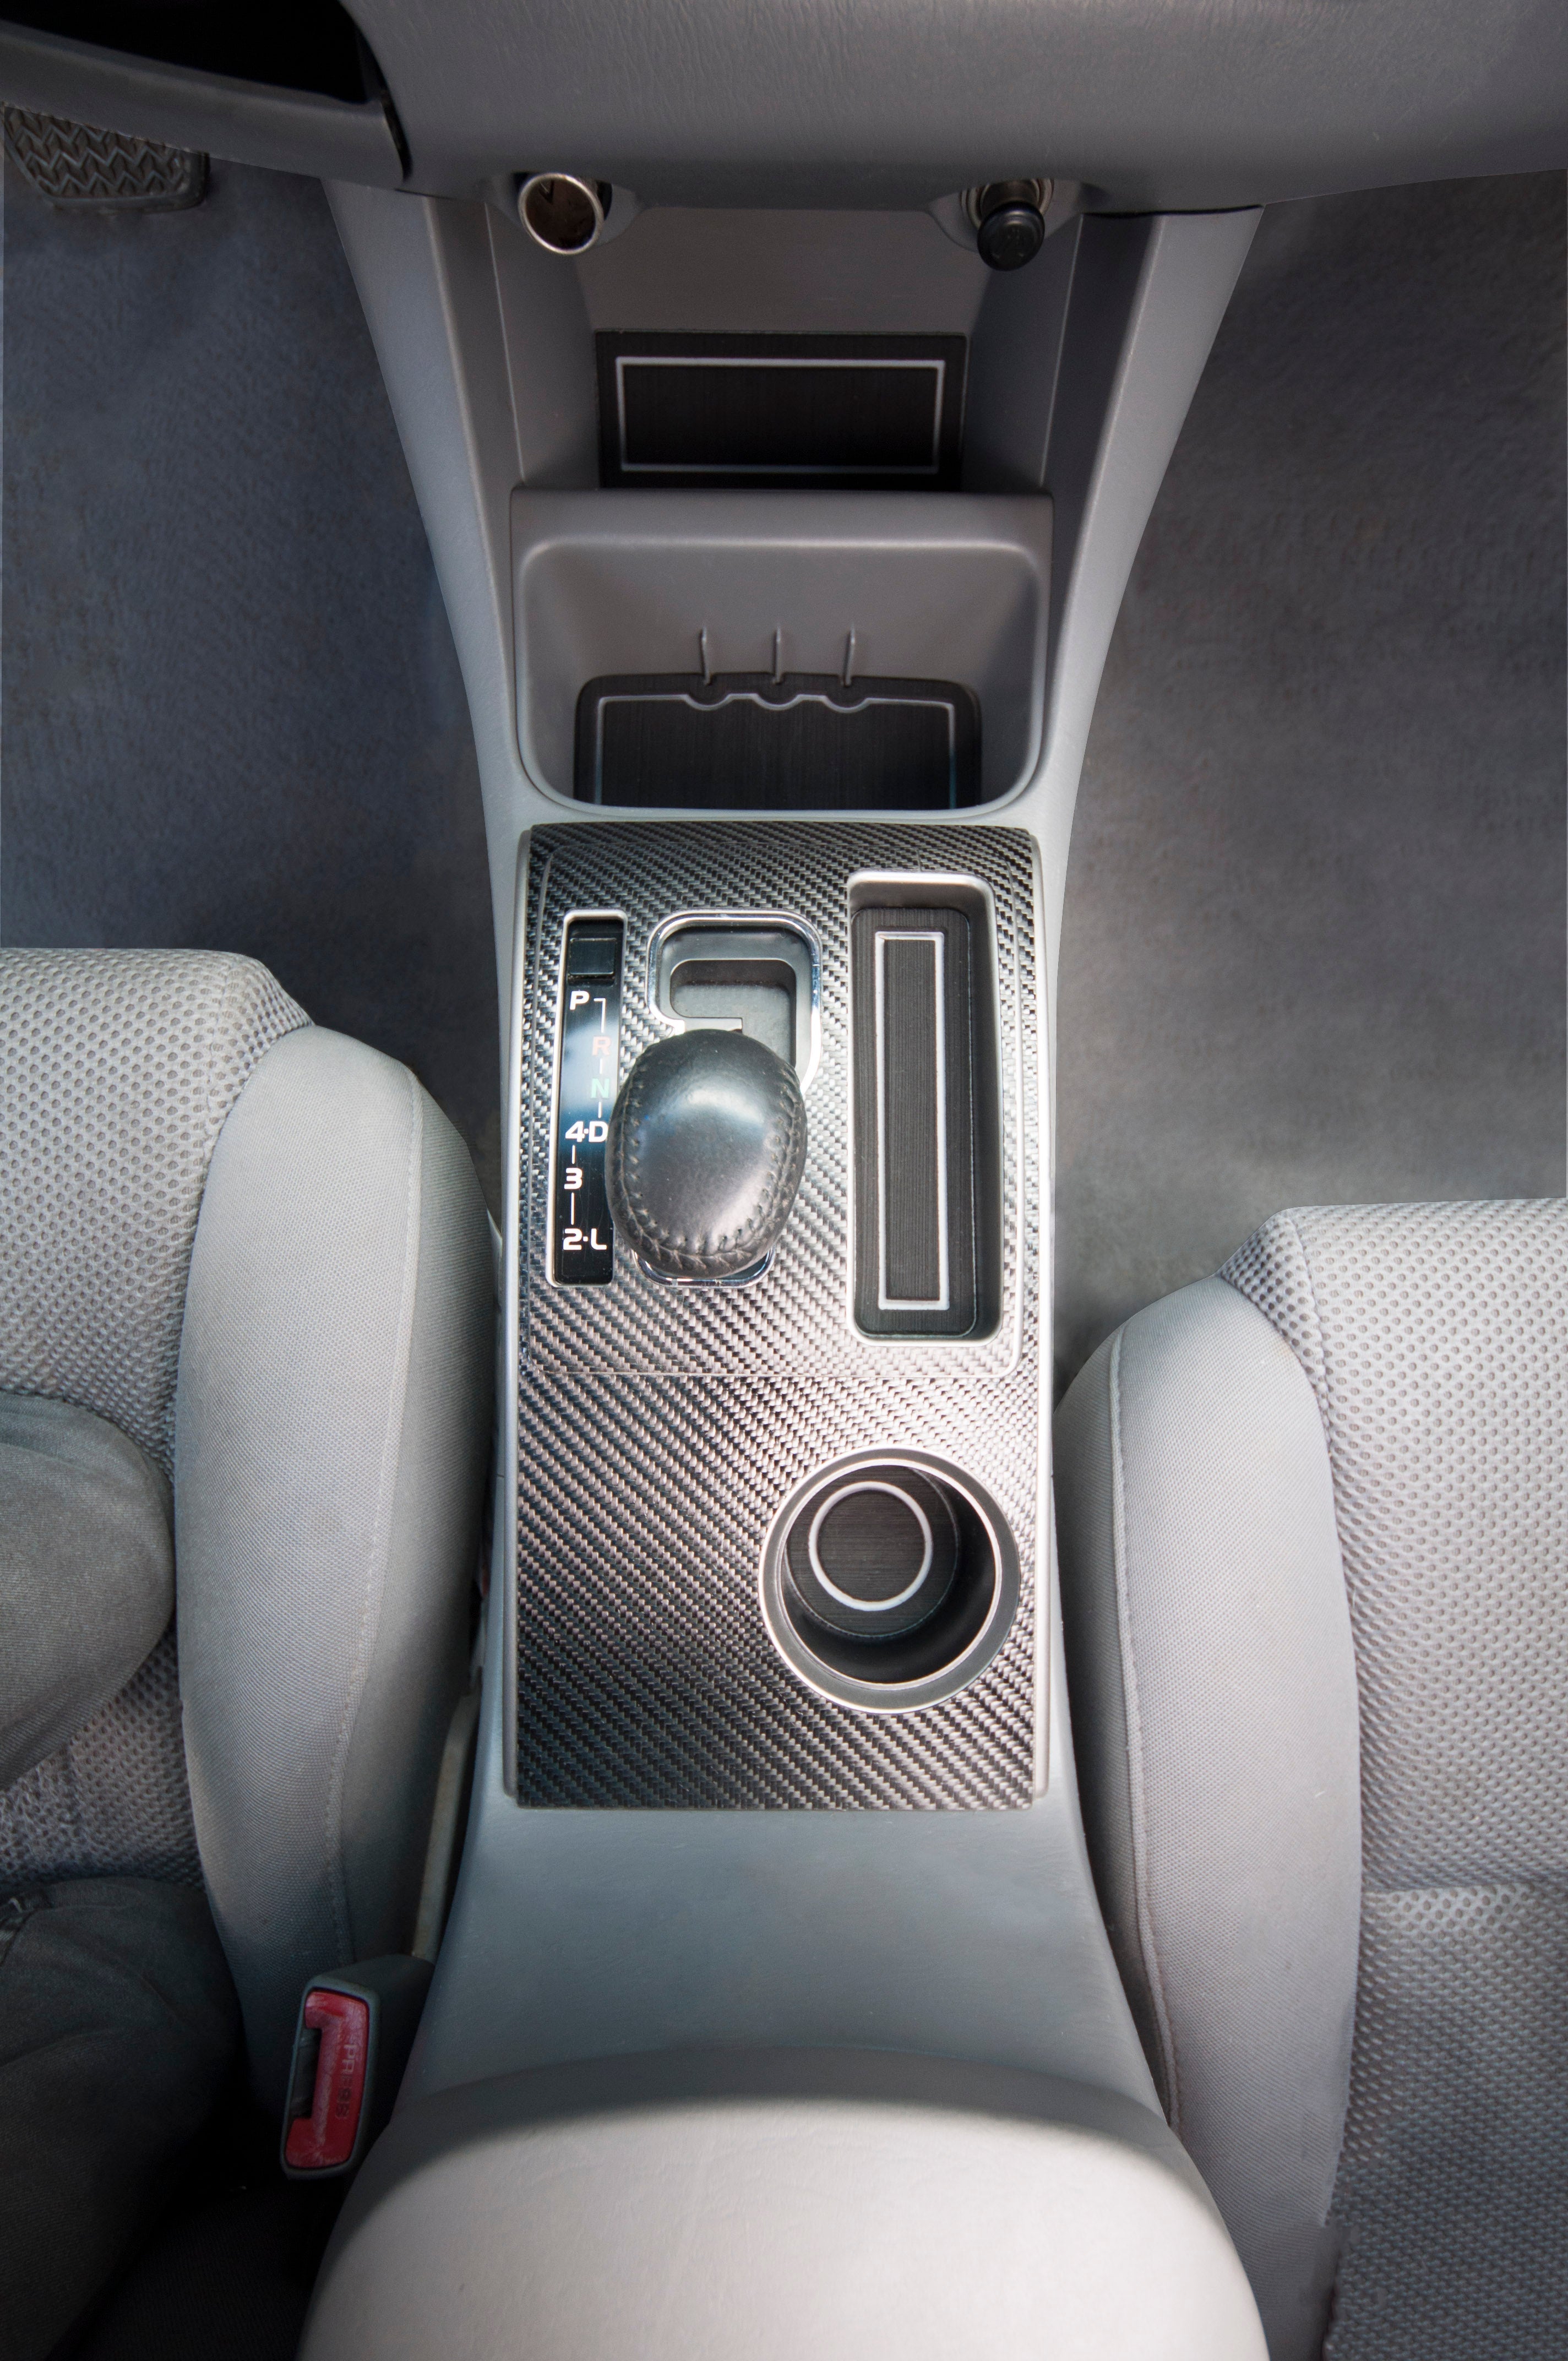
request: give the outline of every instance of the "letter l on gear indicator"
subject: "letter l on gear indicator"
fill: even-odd
[[[613,1235],[605,1180],[606,1140],[618,1085],[624,926],[619,918],[574,919],[567,927],[562,971],[556,1128],[553,1144],[549,1277],[559,1286],[606,1284],[613,1278]]]

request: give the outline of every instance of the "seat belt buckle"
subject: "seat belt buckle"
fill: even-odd
[[[283,2160],[286,2169],[299,2174],[334,2173],[349,2169],[359,2148],[370,2050],[370,2002],[367,1997],[317,1983],[306,1989],[297,2032]]]
[[[281,2170],[290,2179],[321,2180],[352,2174],[391,2115],[432,1976],[431,1962],[396,1954],[316,1975],[305,1985],[297,2022],[280,2153]]]

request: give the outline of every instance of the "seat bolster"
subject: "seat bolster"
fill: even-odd
[[[214,1911],[244,2007],[253,2082],[265,2104],[280,2102],[301,1986],[311,1972],[410,1944],[444,1730],[465,1675],[493,1384],[494,1294],[488,1218],[469,1159],[454,1129],[404,1068],[360,1045],[316,1027],[280,1041],[258,1063],[218,1137],[198,1225],[181,1345],[176,1420],[176,1554],[186,1744],[198,1840]]]
[[[342,1806],[345,1893],[356,1958],[407,1949],[419,1907],[434,1773],[447,1737],[455,1693],[466,1682],[471,1635],[466,1615],[454,1620],[449,1608],[454,1582],[466,1606],[477,1567],[485,1477],[491,1443],[495,1337],[495,1265],[488,1217],[468,1151],[455,1128],[426,1099],[418,1266],[401,1438],[391,1513],[387,1578],[360,1703],[345,1756]]]
[[[1217,1278],[1191,1286],[1137,1315],[1103,1345],[1071,1387],[1056,1421],[1055,1489],[1075,1753],[1096,1881],[1121,1971],[1171,2122],[1211,2188],[1253,2280],[1274,2361],[1306,2361],[1321,2350],[1334,2258],[1327,2218],[1344,2122],[1354,2005],[1361,1877],[1356,1676],[1325,1439],[1312,1389],[1290,1349],[1255,1309]]]

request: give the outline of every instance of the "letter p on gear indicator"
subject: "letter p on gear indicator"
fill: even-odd
[[[605,1285],[613,1278],[613,1235],[605,1180],[606,1141],[619,1079],[624,927],[620,917],[576,917],[567,924],[562,965],[555,1127],[553,1140],[548,1277],[556,1286]]]

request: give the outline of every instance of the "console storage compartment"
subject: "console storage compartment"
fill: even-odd
[[[517,490],[512,500],[519,751],[531,775],[560,796],[668,809],[932,809],[995,799],[1026,782],[1039,755],[1046,660],[1051,508],[1045,496]],[[635,704],[637,743],[605,770],[601,719],[606,695]],[[884,715],[889,742],[866,742]],[[734,794],[725,788],[726,764],[737,769]],[[661,705],[679,705],[677,730]],[[937,760],[925,742],[940,728]]]

